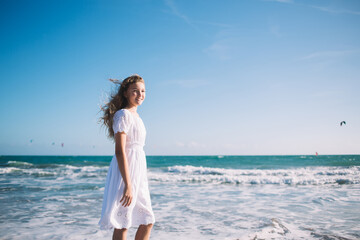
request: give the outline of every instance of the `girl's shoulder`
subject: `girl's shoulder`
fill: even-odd
[[[130,126],[132,125],[132,120],[130,116],[129,115],[130,113],[125,109],[121,109],[117,111],[116,111],[113,118],[113,129],[115,134],[118,132],[125,132],[127,135]]]
[[[117,111],[116,111],[114,115],[114,118],[118,119],[122,117],[128,118],[129,116],[129,112],[125,109],[121,109]]]
[[[138,115],[136,115],[132,113],[127,109],[121,109],[116,112],[115,111],[114,117],[116,118],[120,118],[122,117],[126,119],[136,119],[141,117]]]
[[[124,109],[120,109],[116,111],[115,114],[116,115],[124,116],[129,115],[129,114],[128,110]]]

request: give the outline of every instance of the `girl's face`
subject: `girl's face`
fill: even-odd
[[[142,82],[137,82],[131,84],[125,93],[125,97],[128,101],[128,107],[136,107],[140,105],[141,105],[145,98],[145,84]]]

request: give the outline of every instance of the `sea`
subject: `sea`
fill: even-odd
[[[347,155],[311,156],[147,156],[148,175],[152,204],[156,219],[150,239],[165,240],[255,239],[316,239],[333,240],[360,239],[360,155]],[[106,175],[112,156],[0,156],[0,239],[111,239],[112,232],[100,230],[97,224],[100,217]],[[131,227],[127,239],[133,239],[137,229]]]

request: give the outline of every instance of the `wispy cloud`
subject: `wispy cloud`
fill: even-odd
[[[200,24],[207,25],[223,28],[229,28],[233,27],[232,25],[228,24],[214,22],[206,21],[195,21],[193,22],[200,25],[202,25]]]
[[[198,30],[199,30],[200,25],[208,25],[222,28],[226,28],[231,27],[229,24],[219,23],[215,22],[205,21],[200,20],[192,19],[188,16],[179,10],[174,0],[164,0],[165,5],[168,7],[168,11],[165,11],[168,13],[177,17],[181,19],[187,24],[192,27]]]
[[[325,12],[333,14],[345,14],[360,15],[360,11],[345,9],[340,9],[323,6],[317,6],[313,5],[303,4],[299,2],[295,2],[295,0],[264,0],[262,1],[269,2],[274,2],[290,4],[295,4],[301,6],[309,7],[312,8]]]
[[[329,90],[327,91],[319,91],[312,94],[311,96],[317,98],[331,98],[335,96],[337,96],[343,93],[342,91],[336,90],[337,91],[333,90]]]
[[[176,85],[185,88],[195,88],[205,86],[210,84],[209,81],[201,79],[188,79],[184,80],[171,80],[164,82],[162,82],[166,85]]]
[[[178,141],[174,144],[178,147],[185,147],[185,143]]]
[[[325,12],[333,14],[345,14],[360,15],[360,11],[355,11],[344,9],[336,9],[328,7],[316,6],[309,6],[311,7],[319,10]]]
[[[206,145],[202,143],[199,143],[195,141],[191,141],[186,143],[178,141],[174,144],[178,147],[183,148],[194,148],[192,149],[206,148]]]
[[[280,31],[280,29],[279,25],[270,25],[269,28],[270,32],[277,37],[281,37],[282,35]]]
[[[243,37],[241,32],[238,28],[234,27],[230,27],[228,28],[224,28],[217,32],[214,42],[202,51],[210,56],[215,57],[221,60],[227,60],[232,59],[235,55],[238,56],[239,44],[239,43]]]
[[[360,52],[359,50],[344,50],[340,51],[321,51],[315,52],[301,58],[299,59],[302,60],[308,60],[324,58],[328,59],[329,58],[334,58],[356,54]]]
[[[210,45],[208,48],[204,49],[204,52],[209,55],[214,56],[217,58],[219,58],[221,60],[226,60],[231,59],[231,55],[232,51],[231,50],[232,48],[229,43],[224,42],[226,41],[221,40],[219,41],[217,41]]]
[[[204,26],[208,26],[215,27],[218,34],[233,28],[234,27],[230,24],[215,22],[205,20],[192,19],[184,13],[180,11],[174,0],[163,0],[168,9],[166,12],[181,19],[185,23],[190,26],[198,32],[203,34],[207,34],[204,29]],[[204,53],[214,56],[222,60],[228,59],[230,58],[231,48],[227,40],[219,36],[218,39],[208,47],[204,49]],[[174,83],[183,86],[187,86],[189,81],[176,81],[172,83]],[[200,83],[196,84],[197,85]],[[200,84],[203,85],[205,84]]]
[[[294,3],[294,0],[265,0],[263,1],[272,2],[287,3]]]
[[[166,0],[164,1],[167,7],[168,7],[170,11],[169,13],[175,16],[180,18],[181,19],[189,25],[196,28],[196,27],[193,22],[192,22],[188,16],[181,12],[180,11],[173,0]]]

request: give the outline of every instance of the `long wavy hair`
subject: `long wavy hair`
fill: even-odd
[[[117,89],[113,94],[112,93],[109,100],[107,103],[100,107],[102,112],[103,112],[103,116],[99,118],[99,122],[101,123],[107,128],[108,132],[108,136],[110,139],[114,139],[114,132],[112,127],[114,114],[119,110],[124,108],[128,106],[128,101],[125,97],[125,93],[128,89],[131,84],[139,82],[144,82],[143,78],[136,74],[125,78],[121,83],[119,80],[113,79],[108,79],[112,82],[118,85],[120,85]]]

